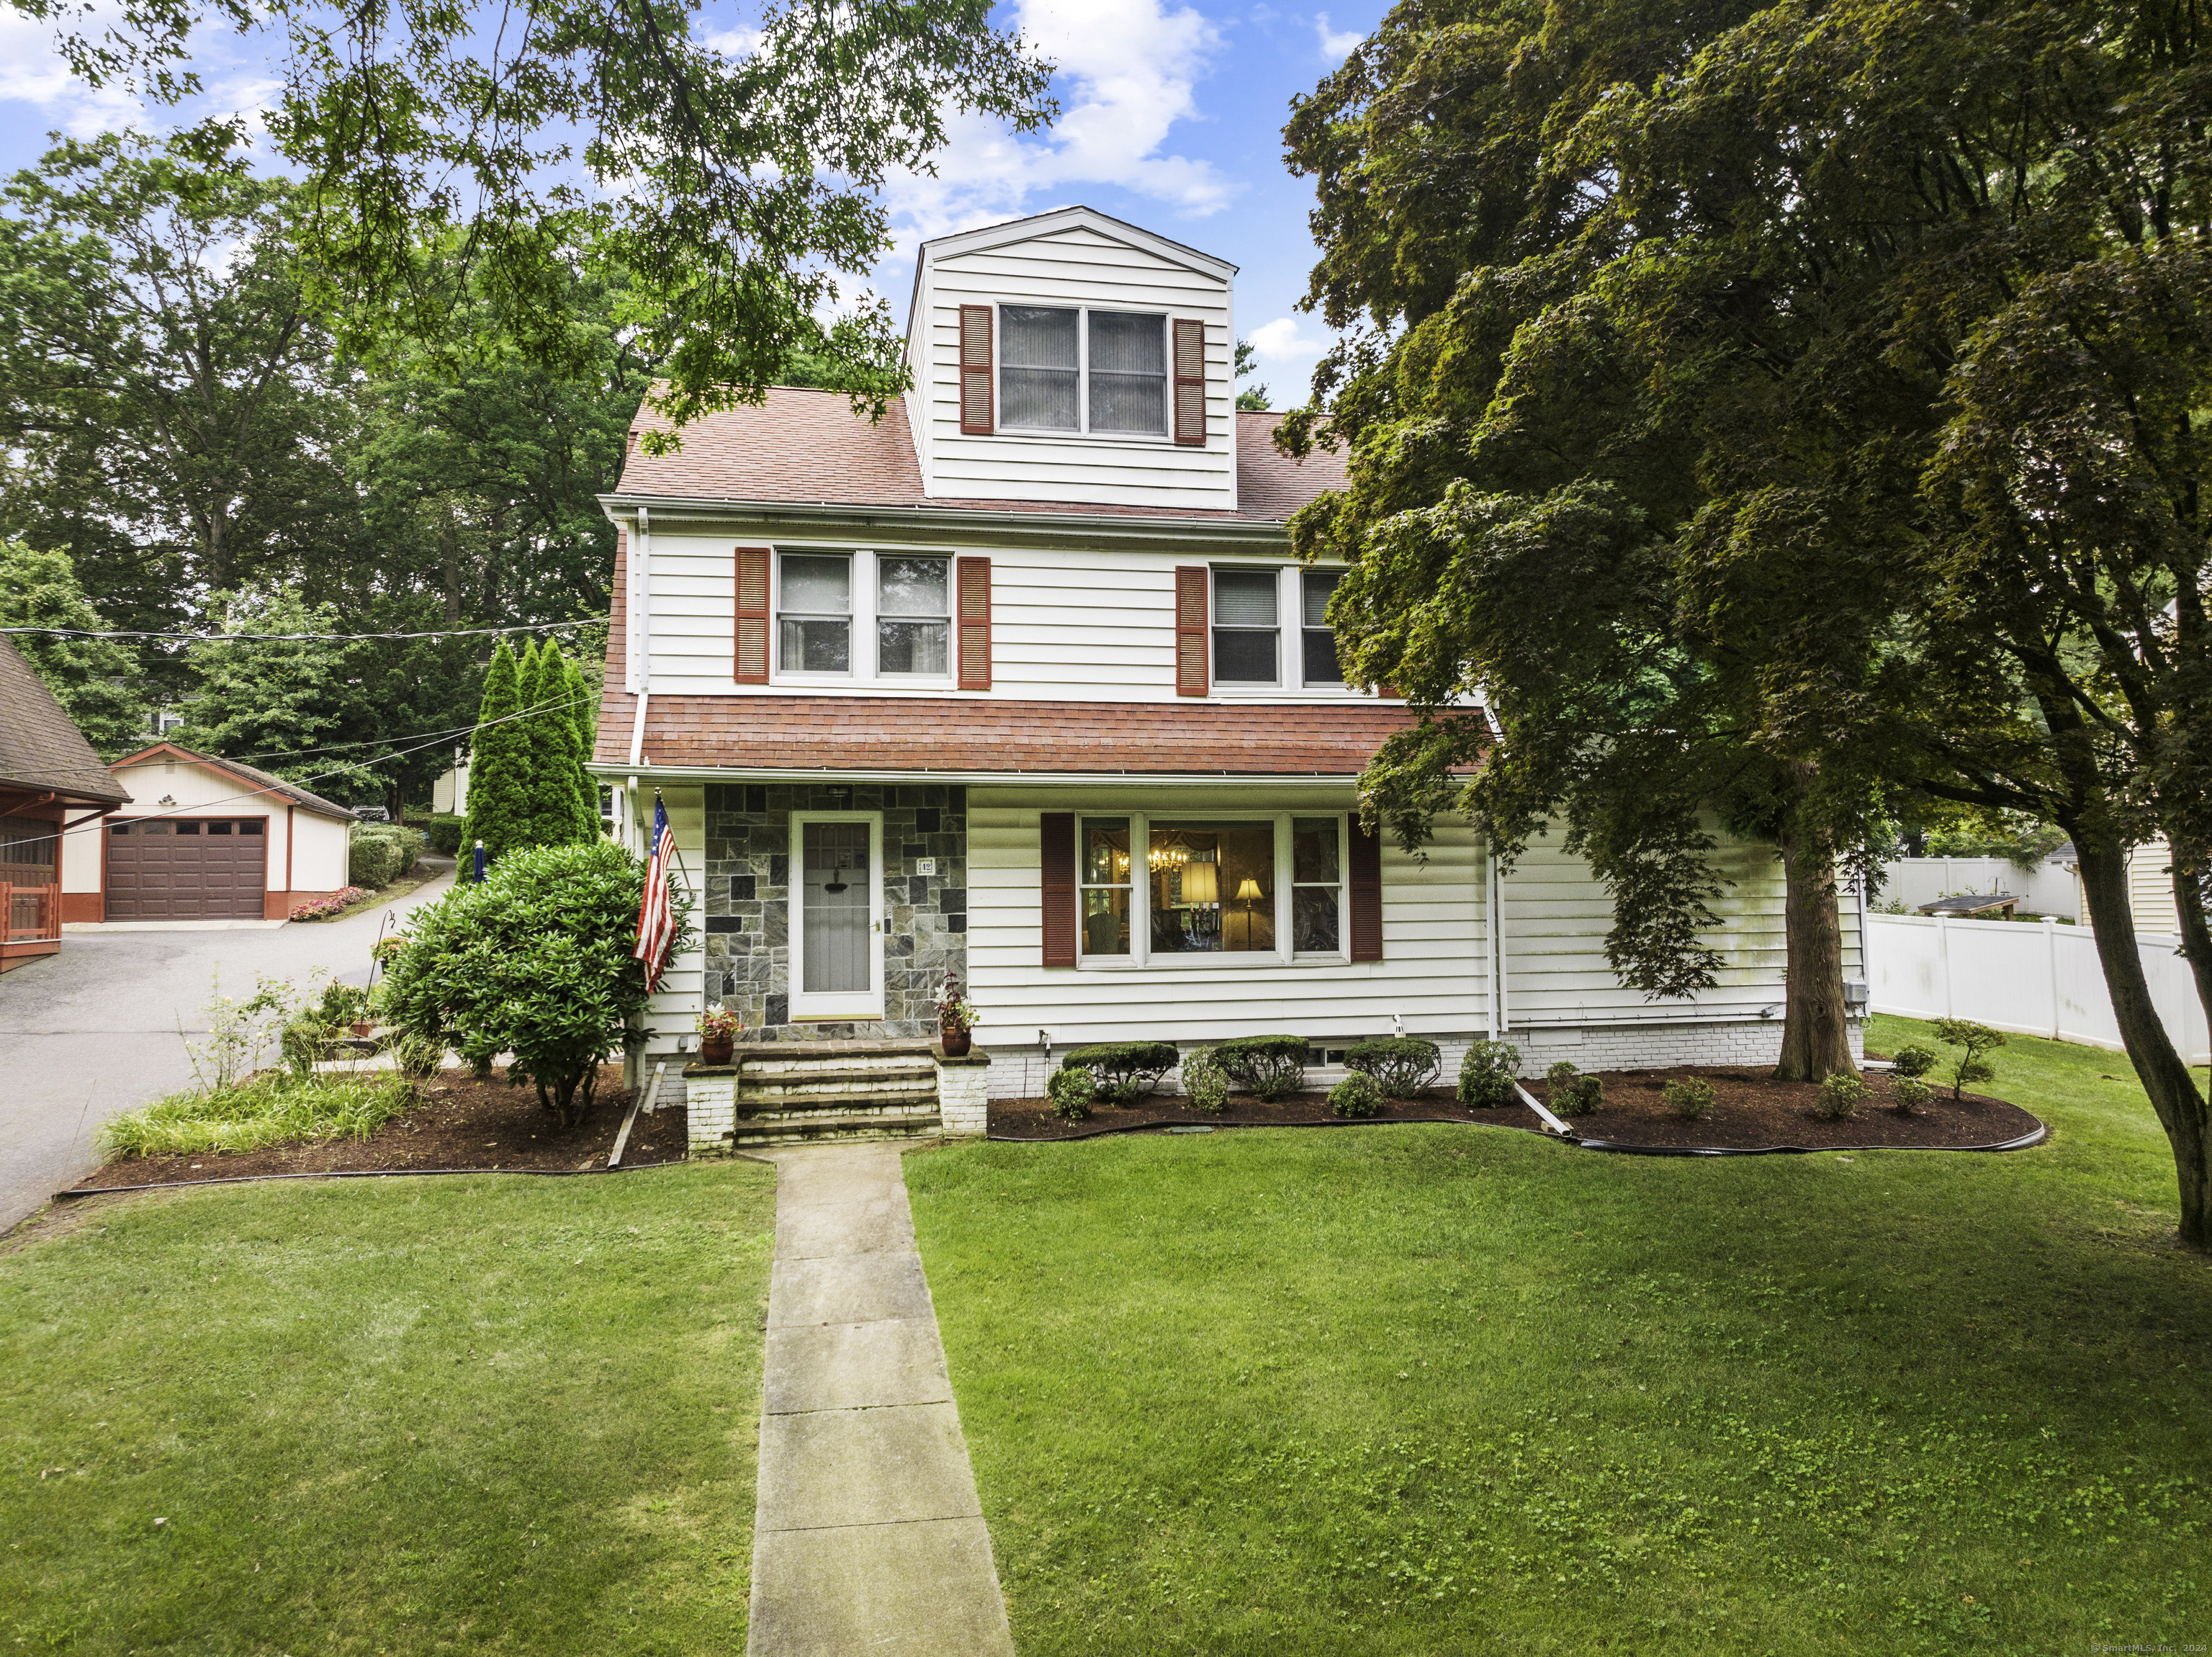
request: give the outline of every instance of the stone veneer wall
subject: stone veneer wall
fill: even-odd
[[[706,1002],[739,1013],[747,1040],[914,1038],[936,1035],[935,999],[947,969],[966,979],[967,882],[964,788],[944,785],[710,784],[705,789],[705,895],[699,924],[704,935]],[[884,1017],[879,1020],[792,1022],[789,1015],[790,813],[834,810],[883,812],[884,888],[891,925],[884,946]],[[935,858],[937,874],[920,875],[914,866],[920,858]]]

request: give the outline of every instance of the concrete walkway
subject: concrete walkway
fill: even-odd
[[[776,1240],[767,1333],[749,1642],[750,1657],[848,1657],[861,1653],[923,1657],[1012,1657],[1013,1648],[929,1293],[915,1245],[896,1147],[860,1143],[761,1152],[779,1167]]]

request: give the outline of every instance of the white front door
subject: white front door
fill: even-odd
[[[794,813],[791,819],[790,1008],[793,1020],[880,1019],[884,1012],[882,819],[879,813]]]

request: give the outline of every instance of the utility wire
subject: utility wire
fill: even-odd
[[[276,779],[286,787],[303,789],[310,783],[349,774],[354,770],[385,764],[441,744],[452,733],[437,733],[431,740],[354,765],[316,774],[302,781]],[[212,809],[234,801],[265,797],[276,790],[264,787],[190,807],[183,807],[129,819],[134,823],[163,820],[172,817],[203,814]],[[469,728],[486,728],[509,722],[572,709],[592,699],[587,696],[527,709]],[[104,820],[97,818],[81,819],[67,830],[29,837],[14,844],[33,844],[60,838],[64,833],[81,829],[86,823]],[[412,736],[400,740],[413,742]]]
[[[610,618],[600,618],[555,623],[518,624],[502,627],[413,632],[392,632],[345,635],[318,633],[190,633],[122,630],[100,631],[24,625],[0,627],[0,634],[28,634],[70,638],[108,640],[143,639],[196,643],[246,642],[355,642],[434,639],[539,632],[609,624]]]

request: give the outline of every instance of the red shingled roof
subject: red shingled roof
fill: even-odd
[[[650,698],[643,758],[651,765],[769,771],[863,770],[888,771],[1350,777],[1359,772],[1388,734],[1412,723],[1412,716],[1397,705],[1285,706],[1227,703],[1141,704],[754,694]],[[609,764],[626,761],[630,724],[614,733],[603,719],[599,758]]]
[[[1237,522],[1279,522],[1325,490],[1345,482],[1344,455],[1319,451],[1301,463],[1276,452],[1269,437],[1279,415],[1239,411],[1235,417],[1240,505],[1235,512],[1164,507],[973,498],[926,498],[903,401],[894,403],[878,424],[854,414],[844,393],[777,387],[768,391],[766,403],[714,414],[684,428],[680,453],[657,458],[631,448],[617,492],[623,495],[763,503],[1206,519]],[[635,433],[667,424],[643,406],[630,428]]]

